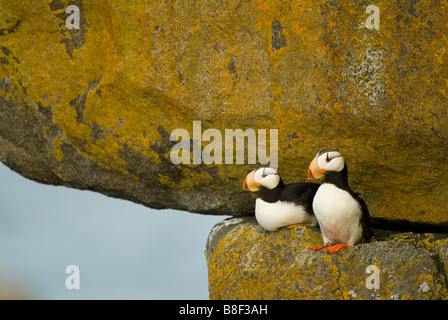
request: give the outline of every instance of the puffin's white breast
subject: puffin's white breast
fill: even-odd
[[[317,225],[317,221],[314,215],[308,214],[302,206],[290,202],[278,201],[274,203],[266,202],[258,198],[255,204],[255,215],[258,223],[265,229],[269,231],[274,231],[279,228],[298,223],[310,223],[313,225]]]
[[[344,243],[350,245],[356,244],[362,237],[362,228],[360,222],[362,211],[360,204],[348,192],[329,183],[324,183],[319,188],[313,200],[313,209],[320,226],[323,236],[333,244]]]

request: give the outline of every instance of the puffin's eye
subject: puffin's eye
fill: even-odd
[[[326,161],[327,163],[331,161],[332,159],[329,158],[329,154],[327,153],[326,157]]]
[[[262,178],[263,176],[263,178],[267,176],[265,172],[265,169],[267,168],[263,168]]]

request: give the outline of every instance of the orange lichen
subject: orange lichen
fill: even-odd
[[[211,241],[206,252],[209,274],[210,299],[390,299],[446,299],[448,295],[445,281],[446,267],[442,272],[430,254],[445,250],[448,242],[445,238],[436,239],[433,234],[426,234],[416,238],[411,234],[391,234],[389,238],[374,241],[342,250],[335,254],[328,254],[325,250],[319,252],[308,250],[307,246],[321,244],[321,235],[317,228],[297,227],[293,229],[281,229],[275,232],[264,232],[253,219],[251,223],[247,220],[234,225],[219,242]],[[368,266],[376,266],[379,287],[370,287],[373,275]],[[446,265],[446,259],[438,254],[438,258]]]
[[[67,144],[99,167],[134,177],[139,175],[125,156],[133,152],[154,165],[169,163],[169,135],[176,127],[191,131],[192,121],[201,121],[207,128],[224,129],[279,129],[279,164],[284,180],[290,182],[306,179],[306,166],[318,150],[329,147],[339,148],[349,160],[349,178],[358,191],[365,195],[373,216],[437,223],[447,223],[445,211],[448,201],[445,164],[439,153],[445,146],[448,126],[444,111],[447,99],[447,6],[443,1],[435,11],[429,1],[402,3],[377,2],[381,19],[379,30],[365,29],[366,5],[351,1],[289,1],[267,0],[229,3],[223,6],[212,1],[151,3],[110,1],[102,3],[82,1],[80,30],[68,30],[65,25],[65,8],[72,2],[61,0],[57,5],[50,1],[34,5],[3,0],[0,15],[0,60],[0,80],[8,83],[0,91],[4,98],[15,105],[22,115],[33,113],[37,104],[51,115],[51,123],[42,123],[42,135],[49,158],[64,163],[63,145]],[[239,182],[251,165],[200,165],[213,178],[195,175],[210,187],[234,190],[241,187]],[[176,186],[178,192],[193,190],[200,182],[188,182],[190,172],[181,171],[182,177],[171,176],[175,170],[164,169],[158,183],[168,185],[173,181],[186,180]],[[276,32],[283,42],[274,49],[272,40]],[[274,19],[278,30],[273,32]]]

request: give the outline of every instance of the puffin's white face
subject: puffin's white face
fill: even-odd
[[[249,191],[254,191],[252,192],[258,191],[260,185],[261,186],[270,189],[276,188],[280,181],[280,177],[276,169],[269,167],[261,167],[254,170],[246,176],[243,185],[243,189]]]
[[[337,150],[328,149],[320,151],[313,160],[310,164],[308,170],[308,179],[316,179],[320,178],[324,176],[325,172],[338,172],[342,171],[345,165],[345,161],[341,154]]]

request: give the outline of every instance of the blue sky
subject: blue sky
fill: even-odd
[[[208,299],[207,267],[204,253],[207,236],[214,225],[227,217],[223,216],[208,216],[172,210],[155,210],[127,201],[108,197],[97,193],[40,184],[24,178],[0,163],[0,295],[15,289],[25,298],[38,299]],[[68,290],[64,283],[70,275],[64,272],[69,264],[78,266],[80,273],[80,290]]]

